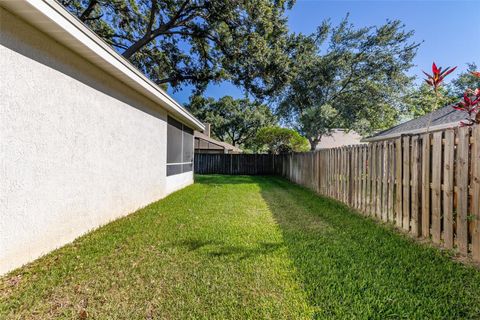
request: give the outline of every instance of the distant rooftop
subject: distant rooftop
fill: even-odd
[[[424,115],[403,123],[378,133],[363,140],[368,142],[378,140],[394,138],[398,137],[404,134],[416,134],[426,132],[431,116],[431,120],[429,130],[431,131],[443,129],[451,127],[456,127],[459,125],[460,121],[465,119],[465,115],[463,112],[453,109],[451,104]]]
[[[228,143],[217,140],[213,138],[208,134],[202,133],[198,131],[194,131],[194,137],[214,145],[218,148],[213,148],[216,149],[222,149],[226,151],[228,152],[226,153],[242,153],[243,151],[239,148]],[[196,150],[197,149],[203,149],[202,144],[197,145],[199,146],[195,145]]]
[[[330,134],[322,137],[316,148],[317,150],[321,149],[325,149],[338,147],[351,145],[362,144],[361,139],[362,138],[357,132],[353,131],[348,131],[348,132],[343,129],[334,129]]]

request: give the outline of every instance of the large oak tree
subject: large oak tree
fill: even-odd
[[[284,12],[293,5],[293,0],[224,0],[220,1],[198,0],[61,0],[62,4],[147,75],[158,84],[177,89],[185,85],[191,85],[200,93],[210,82],[230,81],[256,97],[263,98],[273,95],[281,89],[289,79],[293,67],[291,58],[295,50],[288,33]]]

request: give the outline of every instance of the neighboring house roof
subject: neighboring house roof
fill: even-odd
[[[237,147],[227,143],[219,141],[205,134],[198,131],[194,131],[194,137],[208,142],[212,144],[216,145],[220,148],[226,150],[230,152],[234,152],[239,153],[244,152],[239,148]]]
[[[334,129],[330,135],[323,136],[315,149],[324,149],[350,145],[362,144],[361,140],[362,138],[357,132],[353,131],[348,131],[348,132],[343,129]]]
[[[153,82],[91,30],[54,0],[36,0],[8,1],[0,0],[1,6],[24,19],[62,44],[121,81],[128,85],[141,94],[147,97],[159,105],[181,121],[197,130],[205,130],[203,124]]]
[[[463,112],[453,109],[452,105],[448,105],[432,112],[390,128],[365,139],[366,142],[389,139],[398,137],[404,134],[417,134],[426,132],[427,128],[431,131],[439,130],[458,126],[461,120],[465,120],[465,115]]]

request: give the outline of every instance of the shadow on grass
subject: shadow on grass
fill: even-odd
[[[229,245],[219,241],[192,239],[186,240],[170,243],[162,247],[179,248],[192,252],[196,251],[206,255],[212,258],[218,258],[227,257],[239,260],[254,258],[260,255],[264,255],[269,254],[284,246],[284,243],[279,243],[263,242],[259,243],[253,248],[242,246]]]
[[[238,257],[239,260],[249,259],[260,255],[264,255],[272,253],[284,245],[281,243],[260,243],[257,247],[253,248],[249,248],[238,246],[232,246],[230,245],[222,246],[209,252],[208,254],[213,257],[219,257],[230,256],[234,255]]]
[[[194,178],[196,183],[202,184],[213,185],[236,184],[258,184],[258,176],[236,175],[205,175],[195,174]]]
[[[361,216],[337,201],[319,196],[308,190],[277,177],[262,177],[253,179],[260,185],[262,195],[281,231],[290,256],[297,270],[299,280],[318,319],[331,318],[382,319],[388,318],[403,319],[480,319],[480,274],[477,270],[452,261],[447,255],[436,249],[419,244],[397,233],[388,227],[382,226],[367,218]]]

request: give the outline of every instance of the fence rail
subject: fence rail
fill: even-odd
[[[296,183],[307,187],[323,195],[334,198],[356,209],[365,215],[393,224],[418,238],[430,239],[436,244],[449,249],[455,248],[458,252],[464,255],[470,254],[474,260],[480,262],[480,125],[473,128],[466,127],[416,135],[406,135],[396,139],[374,142],[367,145],[361,145],[322,150],[315,152],[274,156],[270,155],[195,155],[195,173],[249,174],[274,174],[281,175]]]

